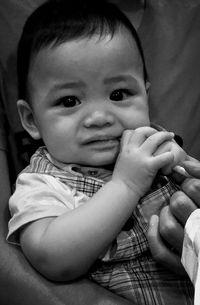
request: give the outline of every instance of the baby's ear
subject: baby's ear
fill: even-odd
[[[31,106],[24,100],[18,100],[17,102],[17,106],[21,122],[23,127],[30,135],[33,139],[37,140],[41,139],[40,133],[36,123],[35,120],[33,112]]]

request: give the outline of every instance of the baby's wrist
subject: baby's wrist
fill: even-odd
[[[139,201],[139,200],[142,196],[141,192],[140,192],[139,188],[138,188],[128,181],[124,181],[123,179],[119,179],[113,178],[112,181],[115,185],[115,186],[118,191],[120,190],[121,195],[123,193],[125,197],[131,201],[132,202]]]

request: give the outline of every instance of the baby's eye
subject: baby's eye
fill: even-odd
[[[80,101],[76,96],[66,96],[61,98],[60,98],[58,102],[58,104],[60,104],[67,108],[75,107],[76,106],[82,103]]]
[[[115,90],[111,93],[110,98],[110,100],[117,101],[121,101],[127,98],[132,95],[134,95],[129,91],[131,90],[125,89],[118,89],[116,90]]]

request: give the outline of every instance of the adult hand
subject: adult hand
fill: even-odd
[[[195,160],[193,161],[187,161],[183,162],[183,165],[188,174],[192,177],[191,178],[187,178],[182,182],[181,187],[181,191],[174,194],[172,197],[170,204],[170,209],[173,215],[178,219],[180,223],[181,223],[184,227],[187,220],[190,215],[196,208],[200,208],[200,163]]]
[[[159,262],[175,272],[179,274],[185,274],[185,272],[180,261],[180,256],[181,256],[184,233],[184,227],[187,220],[191,213],[196,209],[200,207],[200,162],[198,162],[194,159],[191,158],[190,161],[185,161],[182,165],[191,177],[184,180],[181,185],[181,190],[176,192],[171,198],[169,206],[164,207],[161,212],[159,217],[155,215],[151,218],[147,238],[148,236],[149,245],[153,256],[155,260]]]

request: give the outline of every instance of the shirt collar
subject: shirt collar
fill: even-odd
[[[103,168],[99,167],[96,167],[84,166],[76,164],[66,164],[59,161],[58,161],[54,158],[53,158],[47,151],[46,156],[51,163],[52,163],[57,167],[63,170],[64,171],[69,172],[77,176],[86,176],[103,180],[103,181],[107,181],[110,180],[112,174],[112,170],[110,169]]]

